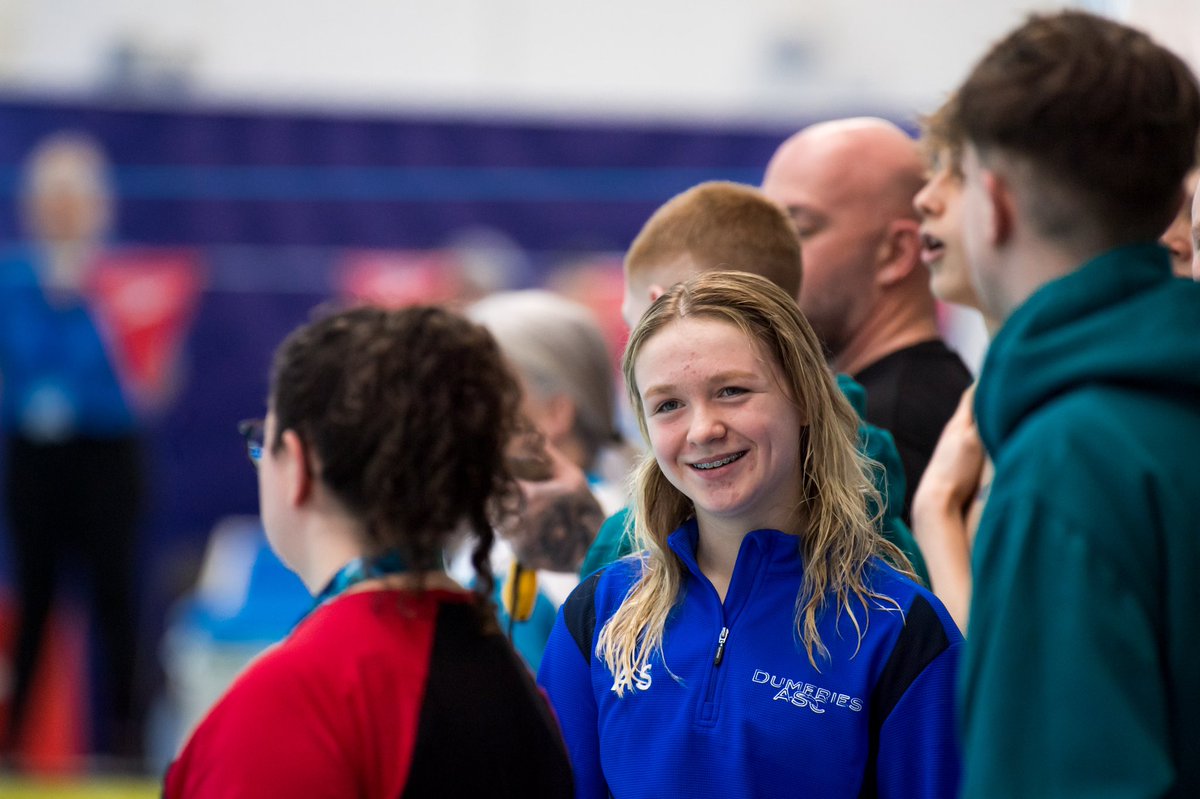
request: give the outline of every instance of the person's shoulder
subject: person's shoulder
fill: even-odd
[[[564,602],[560,610],[562,620],[581,653],[589,660],[598,624],[602,625],[615,612],[641,574],[645,553],[636,553],[621,558],[595,571],[581,581]]]
[[[847,374],[838,372],[835,376],[837,387],[856,412],[860,419],[865,419],[866,409],[866,391],[863,385]]]
[[[601,604],[608,605],[614,603],[619,604],[636,581],[640,578],[646,553],[640,552],[623,556],[597,569],[584,578],[568,597],[564,605],[594,604],[598,597]]]
[[[247,795],[260,793],[259,789],[280,788],[281,780],[298,778],[296,768],[304,769],[306,776],[327,777],[325,741],[336,740],[336,736],[313,735],[313,724],[330,722],[330,708],[346,706],[343,687],[322,674],[321,661],[286,640],[269,648],[248,665],[197,726],[166,775],[166,796],[214,795],[229,785],[238,785]],[[269,752],[287,752],[300,763],[270,756]]]
[[[898,570],[884,559],[876,557],[871,560],[867,567],[869,589],[876,594],[875,604],[885,610],[898,610],[897,622],[905,627],[912,625],[923,625],[939,631],[934,637],[940,638],[944,633],[948,638],[948,644],[961,640],[961,634],[951,615],[942,602],[932,591]]]
[[[952,392],[956,401],[973,379],[970,371],[958,353],[939,338],[918,343],[902,349],[893,354],[895,368],[901,371],[903,381],[917,390],[923,388],[941,393]]]
[[[999,449],[989,496],[985,518],[991,526],[1038,525],[1036,537],[1020,538],[1031,546],[1049,546],[1054,539],[1077,536],[1084,529],[1091,545],[1107,547],[1119,562],[1129,557],[1129,552],[1155,540],[1157,536],[1130,536],[1128,530],[1177,527],[1180,519],[1195,518],[1193,502],[1176,502],[1174,497],[1194,497],[1200,488],[1200,474],[1192,467],[1196,449],[1186,443],[1200,440],[1200,410],[1179,398],[1108,385],[1082,386],[1057,397],[1028,416]],[[1194,520],[1184,524],[1194,530]]]
[[[426,589],[420,591],[400,590],[369,590],[345,594],[315,609],[299,623],[273,654],[269,668],[281,670],[296,669],[316,680],[337,680],[358,670],[361,662],[368,659],[393,660],[399,651],[406,652],[413,648],[402,644],[403,640],[424,640],[426,634],[412,635],[412,631],[432,629],[441,615],[440,610],[443,606],[457,607],[468,602],[469,595]]]
[[[273,694],[280,691],[286,691],[298,684],[303,678],[305,672],[311,670],[320,661],[310,658],[310,648],[297,645],[290,637],[267,648],[248,664],[228,690],[230,695],[244,695]]]
[[[865,386],[870,381],[863,381],[864,376],[870,378],[877,373],[890,372],[899,372],[906,375],[912,369],[920,370],[919,374],[925,374],[925,370],[933,370],[934,374],[941,373],[955,377],[970,376],[970,371],[958,353],[947,345],[940,337],[902,347],[887,354],[860,370],[854,379]]]
[[[0,246],[0,288],[7,290],[28,290],[39,288],[40,284],[34,268],[30,253],[22,247]]]
[[[933,425],[925,434],[933,436],[928,443],[930,449],[945,422],[951,415],[962,393],[973,382],[972,374],[960,357],[940,339],[915,344],[892,352],[860,371],[855,377],[866,390],[868,407],[875,409],[875,420],[894,433]]]
[[[867,586],[872,590],[894,598],[903,605],[914,597],[930,593],[927,589],[884,558],[879,556],[874,556],[867,563],[865,570]]]
[[[996,468],[1012,477],[1012,464],[1023,464],[1023,468],[1035,471],[1028,476],[1040,479],[1039,472],[1081,466],[1090,471],[1121,462],[1131,467],[1144,446],[1145,437],[1160,424],[1173,417],[1169,403],[1149,393],[1098,383],[1077,386],[1048,400],[1028,414],[1000,449]],[[1071,474],[1057,474],[1054,482],[1069,481]]]
[[[210,709],[194,732],[189,743],[189,749],[197,747],[206,752],[230,737],[239,737],[247,727],[270,725],[295,708],[296,699],[308,693],[303,687],[306,668],[294,649],[287,647],[287,639],[263,651],[244,668]]]
[[[623,507],[604,520],[581,565],[581,576],[586,577],[605,566],[628,554],[632,547],[630,532],[633,516],[631,508]]]
[[[633,514],[631,506],[624,506],[619,508],[612,513],[603,521],[598,536],[607,534],[608,536],[623,535],[631,523]]]
[[[240,692],[270,692],[290,689],[302,683],[309,685],[334,685],[349,672],[357,670],[356,663],[396,649],[397,626],[432,625],[440,603],[459,604],[467,600],[446,599],[433,590],[424,595],[401,591],[362,591],[341,596],[315,609],[298,623],[284,639],[264,650],[243,671],[234,686]]]
[[[942,338],[936,338],[914,345],[912,349],[916,355],[930,360],[943,362],[964,370],[969,371],[959,353],[951,347]]]

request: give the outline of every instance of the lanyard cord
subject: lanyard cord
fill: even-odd
[[[367,558],[361,557],[353,559],[336,572],[324,588],[314,599],[313,610],[342,593],[352,586],[366,580],[405,572],[409,569],[403,557],[395,550],[390,550],[376,558]]]

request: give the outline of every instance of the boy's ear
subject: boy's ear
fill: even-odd
[[[1003,245],[1012,237],[1016,208],[1015,199],[1011,185],[1004,175],[990,169],[983,169],[980,175],[985,195],[988,200],[987,234],[989,243],[995,246]]]
[[[656,283],[652,283],[648,288],[648,294],[650,302],[653,303],[667,291],[664,287]]]

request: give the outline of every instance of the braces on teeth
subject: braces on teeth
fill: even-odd
[[[693,464],[694,467],[703,470],[708,470],[718,468],[739,459],[745,453],[737,453],[717,461],[709,463],[699,463]]]

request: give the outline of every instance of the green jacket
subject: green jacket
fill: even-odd
[[[978,387],[975,408],[980,434],[995,463],[995,476],[973,554],[974,592],[961,684],[966,797],[1029,796],[1200,796],[1200,467],[1200,285],[1171,277],[1166,250],[1150,244],[1115,249],[1041,289],[1013,313],[991,345]]]
[[[928,577],[924,562],[910,530],[900,517],[906,486],[902,463],[891,433],[865,422],[866,394],[864,388],[847,375],[838,374],[837,378],[839,387],[858,413],[860,420],[859,432],[860,446],[866,456],[879,464],[881,468],[875,471],[875,484],[885,505],[881,516],[883,535],[906,554],[922,584],[928,586]],[[580,570],[581,576],[585,576],[633,551],[632,529],[633,521],[629,508],[623,508],[608,518],[602,526],[588,552]]]

